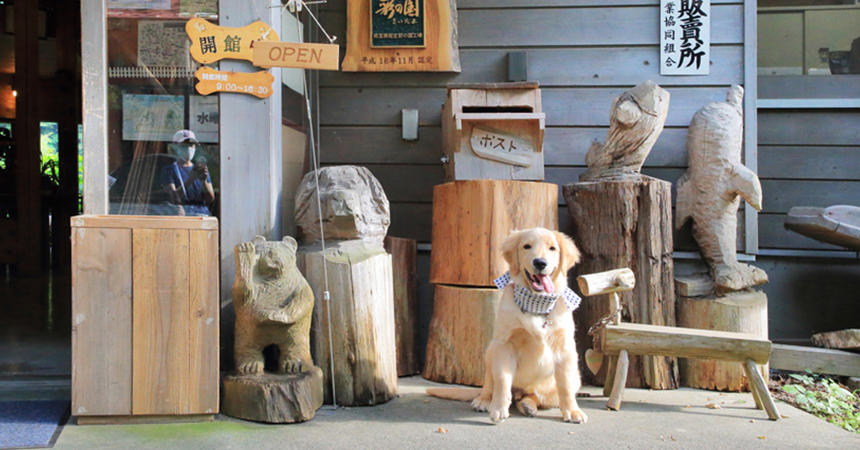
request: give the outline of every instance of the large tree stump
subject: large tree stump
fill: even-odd
[[[337,405],[373,405],[386,402],[396,395],[397,377],[394,310],[391,257],[380,245],[361,240],[329,242],[324,256],[318,245],[301,248],[296,260],[314,292],[315,303],[311,332],[313,359],[323,369],[325,380],[325,400],[331,404],[330,348],[334,356],[334,375]],[[324,258],[327,264],[330,301],[324,301],[325,286],[323,264]],[[332,343],[330,347],[327,317],[329,305],[331,307]]]
[[[671,183],[645,176],[636,176],[621,180],[565,184],[563,192],[572,222],[572,236],[582,253],[582,262],[574,267],[575,276],[625,267],[632,269],[636,278],[636,288],[621,295],[623,321],[628,322],[671,326],[675,326],[675,304],[673,282],[671,200]],[[627,387],[649,387],[655,389],[669,389],[678,387],[678,375],[675,357],[630,356]],[[581,354],[585,354],[584,349],[592,347],[591,339],[587,334],[588,329],[611,311],[611,304],[607,295],[583,299],[581,308],[575,313],[577,342]],[[596,375],[585,373],[586,380],[597,385],[603,385],[607,370],[602,370]]]
[[[423,377],[432,381],[479,386],[483,385],[484,369],[484,352],[492,338],[495,318],[502,291],[495,288],[489,289],[436,285],[433,316],[430,325]]]
[[[384,242],[386,251],[392,255],[395,323],[397,364],[398,376],[414,375],[421,371],[416,348],[417,285],[416,270],[417,244],[415,240],[387,236]]]
[[[767,295],[759,291],[748,290],[717,297],[712,296],[692,297],[678,296],[677,311],[677,325],[682,327],[747,333],[767,339]],[[683,358],[678,361],[682,385],[695,388],[736,392],[749,390],[749,383],[743,367],[735,362],[693,358]],[[767,377],[769,367],[765,364],[761,369],[763,376]]]
[[[232,375],[224,377],[221,410],[223,414],[247,420],[270,423],[292,423],[308,421],[314,417],[316,410],[323,405],[323,376],[320,368],[311,366],[310,370],[296,374],[277,374],[267,373],[256,375]]]

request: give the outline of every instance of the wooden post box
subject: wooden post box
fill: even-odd
[[[219,274],[218,223],[215,217],[111,216],[84,215],[72,217],[72,415],[78,416],[78,423],[94,423],[117,420],[116,415],[128,419],[198,415],[210,416],[218,413],[219,385]]]
[[[521,180],[544,180],[544,160],[542,148],[545,125],[545,116],[541,109],[541,95],[537,83],[528,82],[449,86],[447,99],[443,109],[442,120],[446,175],[446,181],[480,179]]]

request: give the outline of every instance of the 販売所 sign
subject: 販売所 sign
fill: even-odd
[[[425,0],[371,0],[371,18],[370,22],[371,30],[371,47],[425,47]]]
[[[710,57],[710,28],[711,4],[710,0],[661,0],[660,9],[660,59],[661,75],[709,75]]]

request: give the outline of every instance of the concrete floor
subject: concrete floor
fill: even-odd
[[[486,414],[471,411],[467,404],[428,397],[423,391],[434,384],[418,377],[400,378],[400,397],[384,405],[320,410],[312,421],[295,425],[268,425],[242,421],[221,416],[209,423],[157,425],[66,425],[56,444],[57,449],[132,448],[210,449],[231,448],[266,449],[303,448],[459,448],[553,448],[578,446],[591,448],[738,448],[761,447],[788,448],[860,448],[860,437],[783,403],[777,403],[785,419],[774,422],[768,420],[764,411],[756,410],[750,394],[727,394],[689,389],[671,391],[627,390],[621,412],[604,410],[605,398],[581,398],[579,402],[590,418],[586,425],[561,423],[558,409],[542,411],[537,418],[522,417],[514,411],[511,418],[497,426],[491,425]],[[586,387],[583,391],[599,396],[600,388]],[[705,408],[708,402],[719,402],[721,409]]]

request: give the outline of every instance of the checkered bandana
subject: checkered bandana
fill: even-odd
[[[555,294],[543,294],[537,293],[521,285],[514,283],[514,300],[518,307],[524,312],[539,315],[548,315],[554,308],[559,295]],[[564,292],[560,295],[564,300],[565,304],[571,312],[577,309],[582,299],[569,288],[565,288]],[[502,289],[509,284],[513,283],[509,271],[493,281],[498,289]]]

